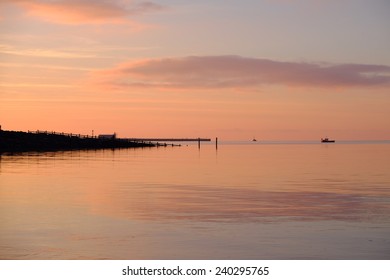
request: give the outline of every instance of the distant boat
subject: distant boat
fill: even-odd
[[[336,141],[334,140],[330,140],[330,139],[326,137],[327,138],[321,138],[321,142],[324,143],[333,143]]]
[[[253,138],[252,141],[255,142],[258,140],[255,138]]]

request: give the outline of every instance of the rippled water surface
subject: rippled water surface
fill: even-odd
[[[191,145],[178,147],[45,153],[32,153],[0,156],[0,259],[390,259],[390,143],[278,144],[231,144],[220,144],[217,150],[214,145]]]

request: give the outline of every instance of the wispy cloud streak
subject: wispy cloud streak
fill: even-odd
[[[10,45],[6,45],[0,44],[0,54],[16,55],[21,56],[43,57],[54,58],[77,58],[75,59],[84,58],[92,58],[96,57],[96,55],[84,53],[76,52],[77,51],[61,50],[42,49],[20,48],[14,47]]]
[[[0,4],[15,4],[22,8],[27,14],[47,21],[64,24],[85,24],[118,23],[125,23],[129,21],[129,17],[163,9],[161,5],[146,1],[122,0],[51,0],[2,0]]]
[[[267,85],[281,85],[299,87],[345,87],[390,86],[390,66],[380,65],[354,64],[324,64],[293,62],[283,62],[265,59],[251,58],[236,56],[190,56],[188,57],[153,59],[142,60],[126,62],[112,69],[98,72],[101,80],[113,86],[128,87],[188,88],[252,88]]]

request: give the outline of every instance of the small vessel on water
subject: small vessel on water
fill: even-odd
[[[336,141],[334,140],[330,140],[330,139],[326,137],[327,138],[321,138],[321,142],[324,143],[333,143]]]
[[[252,142],[256,142],[257,140],[258,139],[254,138],[253,137]]]

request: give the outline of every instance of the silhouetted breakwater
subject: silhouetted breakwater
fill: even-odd
[[[139,142],[116,138],[110,139],[103,139],[95,137],[83,135],[70,134],[38,131],[36,132],[0,131],[0,153],[5,152],[45,151],[68,150],[91,149],[124,148],[147,147],[153,147],[157,145],[151,143]]]

